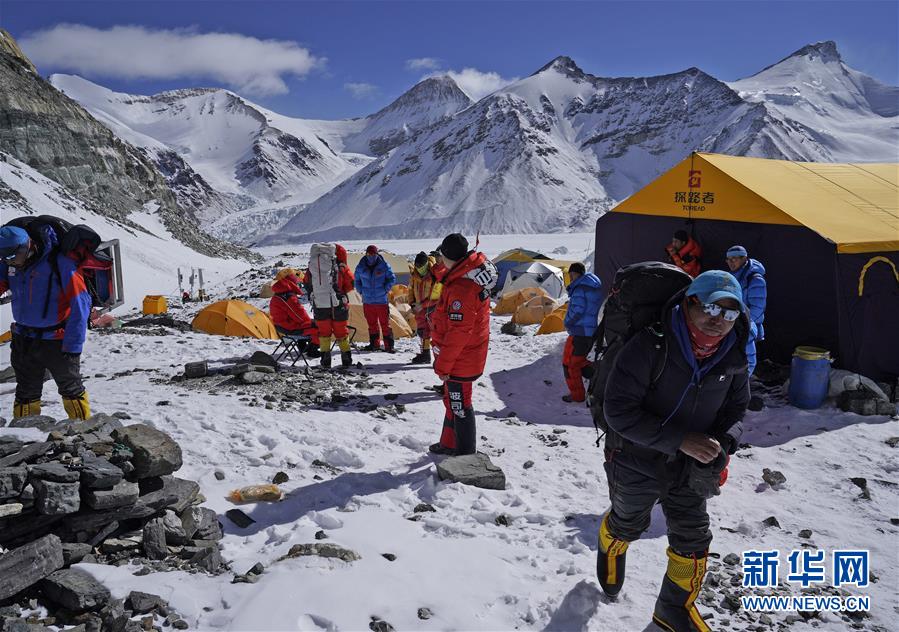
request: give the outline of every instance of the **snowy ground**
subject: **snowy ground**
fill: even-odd
[[[397,355],[358,352],[354,357],[398,398],[388,402],[406,405],[405,415],[383,419],[348,408],[284,412],[240,400],[236,391],[201,393],[167,381],[190,360],[243,356],[275,344],[192,333],[155,336],[121,333],[89,336],[82,362],[94,411],[124,411],[171,434],[184,449],[184,466],[178,475],[199,481],[208,506],[219,512],[226,531],[222,552],[239,574],[261,561],[267,570],[257,584],[230,584],[231,575],[212,577],[176,572],[135,576],[136,567],[81,566],[103,580],[118,597],[136,589],[164,596],[195,630],[366,630],[374,616],[401,630],[646,630],[665,564],[665,525],[658,509],[649,532],[628,552],[628,580],[617,603],[601,598],[594,572],[597,527],[609,504],[601,456],[587,409],[559,400],[565,391],[559,362],[565,334],[514,338],[498,332],[505,318],[494,318],[487,370],[474,388],[481,449],[506,471],[507,490],[490,491],[439,482],[427,445],[438,438],[443,413],[430,368],[407,364],[418,345],[413,339],[400,340]],[[872,615],[863,625],[896,630],[899,578],[897,555],[897,450],[884,442],[899,433],[899,424],[885,417],[860,417],[829,408],[807,412],[788,407],[774,394],[763,412],[747,414],[746,447],[731,461],[730,478],[721,496],[710,501],[715,555],[777,547],[785,555],[806,541],[824,549],[870,548],[877,582],[858,593],[872,595]],[[223,497],[235,487],[269,482],[278,470],[289,474],[283,502],[242,507],[257,523],[241,530],[222,515],[233,506]],[[592,247],[586,235],[480,238],[487,253],[533,244],[548,254],[563,244],[570,252],[559,257],[579,259]],[[321,528],[334,543],[355,550],[363,559],[352,563],[306,558],[275,562],[296,543],[309,543]],[[791,625],[792,630],[845,630],[850,623],[830,614]],[[744,630],[746,620],[712,611],[714,629]],[[762,483],[762,468],[779,469],[788,480],[776,490]],[[47,415],[65,416],[50,383],[46,384]],[[413,255],[426,243],[379,243],[383,248]],[[12,384],[0,384],[0,411],[12,409]],[[867,477],[872,499],[863,501],[850,477]],[[413,508],[424,501],[437,509],[412,522]],[[311,465],[318,458],[341,469],[336,474]],[[423,606],[434,613],[428,621],[416,616]],[[762,525],[769,516],[776,516],[781,528]],[[810,541],[798,537],[801,529],[812,529]],[[113,378],[116,373],[137,368],[145,370]],[[223,469],[227,478],[216,481],[214,470]],[[499,515],[508,516],[508,527],[496,523]]]

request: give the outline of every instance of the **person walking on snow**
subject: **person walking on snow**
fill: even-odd
[[[746,248],[739,245],[734,245],[726,252],[726,262],[732,275],[737,279],[742,289],[743,301],[748,311],[750,323],[750,332],[746,352],[749,365],[748,373],[752,375],[757,362],[757,355],[756,342],[764,340],[764,324],[767,298],[766,270],[762,263],[754,259],[749,258]]]
[[[605,462],[611,506],[601,521],[597,559],[597,576],[606,595],[617,596],[625,579],[625,558],[628,546],[648,528],[653,507],[659,501],[665,515],[669,542],[667,567],[653,613],[653,622],[668,632],[710,631],[695,605],[705,575],[708,551],[712,536],[706,500],[720,492],[730,454],[734,453],[741,436],[743,418],[749,398],[748,377],[745,350],[749,327],[739,282],[726,271],[708,271],[696,277],[690,285],[673,296],[662,311],[661,322],[642,330],[625,343],[616,360],[604,390],[604,413],[608,429],[605,446]]]
[[[12,296],[11,363],[16,379],[16,387],[13,418],[40,414],[44,374],[48,369],[56,383],[69,419],[84,420],[91,416],[88,397],[80,372],[80,360],[92,305],[83,275],[74,260],[58,252],[59,240],[53,226],[41,225],[35,228],[36,233],[16,226],[3,226],[0,230],[0,296],[9,290]]]
[[[416,321],[417,334],[421,341],[421,352],[411,360],[411,364],[431,364],[431,336],[429,319],[436,306],[436,300],[432,298],[432,293],[437,282],[433,270],[436,264],[436,260],[422,251],[418,253],[413,264],[410,268],[410,284],[407,295],[407,302],[412,308]]]
[[[303,349],[308,357],[312,358],[319,357],[320,353],[319,346],[320,342],[317,326],[299,300],[302,293],[296,271],[290,268],[285,268],[278,272],[275,282],[272,286],[273,295],[270,300],[270,313],[273,323],[279,333],[306,336],[311,338],[307,346],[304,342]]]
[[[564,322],[568,334],[563,353],[563,373],[570,392],[561,398],[566,402],[584,402],[586,397],[583,381],[583,371],[590,363],[587,357],[593,345],[593,338],[598,322],[598,315],[603,299],[602,285],[600,279],[591,273],[587,273],[583,263],[575,262],[569,268],[569,276],[571,281],[567,289],[569,301]]]
[[[677,230],[674,234],[672,241],[666,248],[670,261],[693,277],[697,277],[700,273],[701,269],[701,260],[702,250],[698,242],[688,235],[686,231],[682,230]]]
[[[470,251],[466,238],[457,232],[444,238],[439,250],[446,272],[441,280],[443,285],[439,300],[431,317],[432,347],[435,357],[433,369],[445,386],[444,391],[445,418],[440,440],[429,448],[433,453],[458,455],[473,454],[476,450],[476,421],[472,401],[472,385],[483,373],[488,352],[490,325],[490,291],[496,283],[498,275],[494,266],[483,253]]]
[[[331,337],[335,336],[341,353],[341,365],[345,368],[352,366],[352,354],[347,325],[349,317],[349,301],[348,294],[354,289],[354,277],[347,264],[347,252],[341,244],[313,244],[310,253],[310,262],[303,281],[312,302],[313,314],[319,332],[319,347],[321,354],[321,367],[331,368]]]
[[[390,327],[388,294],[390,290],[396,283],[396,277],[390,265],[379,252],[376,245],[368,245],[365,256],[361,258],[355,269],[356,288],[362,296],[364,313],[368,326],[370,343],[366,350],[372,351],[380,349],[380,341],[382,334],[384,339],[384,350],[390,353],[395,353],[394,338]]]

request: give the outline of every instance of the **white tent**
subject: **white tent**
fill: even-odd
[[[501,295],[521,289],[532,287],[543,289],[551,298],[560,299],[565,293],[565,288],[562,269],[536,261],[522,263],[509,270],[504,281]]]

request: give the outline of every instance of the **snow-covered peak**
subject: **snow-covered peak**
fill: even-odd
[[[427,78],[418,83],[387,106],[375,114],[370,118],[375,119],[390,112],[418,107],[451,109],[455,112],[471,104],[471,99],[461,90],[453,79],[446,74]]]
[[[562,55],[555,58],[551,61],[532,74],[534,76],[549,71],[554,71],[573,78],[583,78],[587,75],[576,63],[573,59],[567,56]]]

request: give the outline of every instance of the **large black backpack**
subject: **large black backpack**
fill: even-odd
[[[56,255],[64,255],[74,260],[81,271],[92,299],[92,307],[107,307],[111,291],[113,259],[97,248],[104,242],[92,228],[83,224],[75,225],[58,217],[47,215],[17,217],[3,225],[18,227],[26,231],[31,239],[39,248],[43,248],[43,237],[40,230],[45,226],[50,226],[56,234],[59,243],[47,257],[53,272],[51,280],[55,277],[57,283],[63,284],[58,268]],[[49,291],[44,313],[49,310]]]
[[[623,267],[617,271],[603,309],[595,336],[596,353],[588,388],[588,402],[597,431],[608,432],[603,408],[605,387],[621,348],[637,333],[648,328],[660,337],[659,352],[654,360],[651,375],[651,384],[658,380],[664,368],[667,352],[660,322],[663,309],[672,297],[692,282],[690,275],[674,265],[658,262],[642,262]]]

